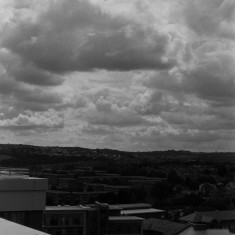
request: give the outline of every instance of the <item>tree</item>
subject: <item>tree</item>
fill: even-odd
[[[183,178],[179,176],[176,172],[177,171],[171,170],[169,173],[167,178],[169,183],[173,185],[178,184],[182,184],[183,182]]]
[[[199,206],[202,201],[202,200],[199,194],[197,193],[191,193],[189,194],[185,194],[184,199],[184,203],[187,205],[195,206]]]
[[[139,188],[134,190],[133,191],[133,196],[135,199],[135,201],[140,202],[144,202],[146,198],[146,193],[144,189],[145,188]]]
[[[224,164],[220,164],[222,165],[218,165],[217,168],[217,174],[222,177],[224,177],[227,173],[227,166]]]
[[[124,204],[127,203],[131,203],[132,199],[132,195],[133,193],[123,190],[120,190],[118,194],[118,203]]]
[[[201,175],[203,176],[198,177],[197,182],[198,180],[199,184],[206,183],[215,184],[215,186],[217,182],[216,181],[214,178],[214,177],[206,175]]]
[[[155,197],[160,200],[161,200],[168,197],[169,195],[173,193],[173,191],[172,187],[169,183],[165,182],[157,182],[153,187],[151,191],[151,195],[154,197]]]

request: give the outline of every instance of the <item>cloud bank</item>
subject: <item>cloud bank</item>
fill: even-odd
[[[105,147],[129,150],[188,149],[199,151],[234,151],[235,127],[234,121],[235,113],[234,107],[235,95],[235,24],[235,5],[233,0],[177,0],[157,1],[143,0],[126,1],[76,0],[46,0],[42,2],[29,1],[3,0],[0,3],[0,15],[2,19],[0,26],[1,35],[0,44],[0,127],[2,131],[2,137],[8,135],[6,141],[37,144],[44,144],[47,138],[47,144],[94,147]]]

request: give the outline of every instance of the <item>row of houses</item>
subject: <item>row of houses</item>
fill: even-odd
[[[221,183],[218,183],[217,185],[209,183],[204,183],[199,186],[199,191],[205,198],[214,197],[224,198],[229,204],[234,204],[235,202],[235,184],[234,182],[230,182],[225,185]]]

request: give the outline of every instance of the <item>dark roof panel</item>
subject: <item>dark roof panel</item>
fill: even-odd
[[[235,210],[227,210],[225,211],[211,211],[199,212],[195,212],[186,216],[180,218],[180,220],[189,222],[194,223],[210,223],[214,220],[221,221],[231,220],[235,220]]]
[[[162,233],[166,235],[174,235],[178,234],[178,233],[183,231],[190,226],[189,224],[185,224],[179,223],[163,220],[151,218],[152,219],[148,219],[143,222],[143,230],[147,230],[156,231]]]

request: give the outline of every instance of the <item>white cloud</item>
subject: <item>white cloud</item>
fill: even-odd
[[[11,119],[1,119],[0,122],[0,126],[1,128],[12,129],[20,129],[25,128],[23,129],[40,128],[62,128],[63,126],[63,116],[59,113],[54,110],[49,110],[45,112],[37,112],[25,111],[25,113],[21,114],[18,115],[18,116]]]

